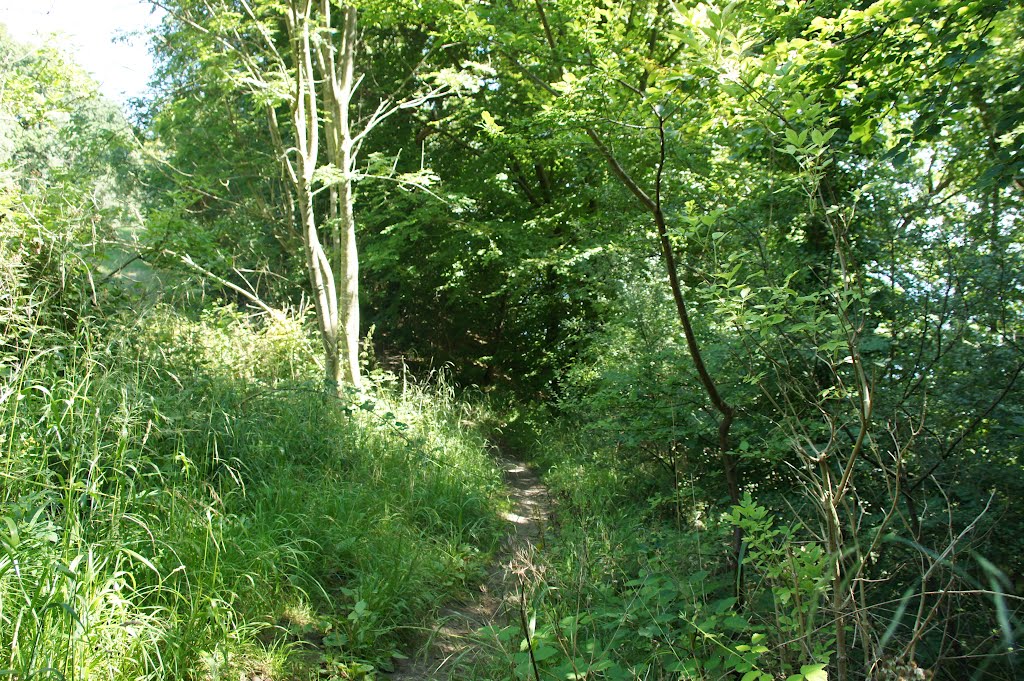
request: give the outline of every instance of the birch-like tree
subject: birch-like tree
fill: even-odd
[[[325,355],[325,380],[338,391],[346,384],[360,388],[359,345],[360,339],[359,270],[353,190],[361,144],[374,129],[399,110],[415,107],[448,91],[443,85],[400,101],[381,99],[361,121],[352,115],[356,93],[363,78],[356,73],[359,38],[357,7],[333,0],[154,0],[181,29],[189,29],[204,46],[205,59],[225,72],[226,78],[250,94],[263,110],[289,192],[290,211],[300,233],[319,332]],[[326,202],[317,196],[327,191]]]

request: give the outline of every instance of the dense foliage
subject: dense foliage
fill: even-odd
[[[488,435],[540,466],[559,501],[552,536],[536,555],[520,557],[522,621],[480,632],[488,678],[630,679],[1014,678],[1018,672],[1024,522],[1022,452],[1024,351],[1024,7],[993,0],[754,0],[731,3],[571,0],[526,3],[297,0],[162,0],[154,97],[132,130],[61,55],[3,42],[1,278],[4,547],[0,641],[11,641],[14,674],[84,669],[116,654],[139,665],[103,674],[211,677],[313,639],[326,653],[304,673],[347,678],[365,665],[385,666],[409,627],[460,585],[495,538],[496,477],[453,397],[387,387],[397,373],[425,377],[444,365],[461,387],[487,390],[503,423]],[[358,343],[336,335],[360,306],[362,391],[336,386]],[[351,285],[325,262],[358,269],[358,298],[332,304],[321,288]],[[155,305],[157,282],[179,282]],[[289,634],[255,634],[270,624]]]
[[[153,271],[126,272],[135,256],[107,245],[111,240],[128,249],[133,186],[125,175],[135,151],[122,113],[97,95],[94,84],[58,54],[4,40],[4,171],[0,285],[0,674],[19,679],[172,679],[278,675],[293,678],[350,678],[390,664],[421,620],[475,578],[495,540],[498,478],[481,437],[467,426],[479,416],[444,390],[379,382],[374,393],[339,400],[321,392],[314,347],[301,315],[280,312],[259,320],[225,303],[177,310],[158,299]]]

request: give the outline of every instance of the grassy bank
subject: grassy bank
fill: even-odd
[[[343,400],[325,397],[316,382],[315,352],[297,319],[253,320],[228,309],[211,309],[191,319],[163,307],[102,320],[41,305],[29,316],[5,315],[3,345],[9,350],[0,377],[0,669],[17,678],[116,679],[313,678],[351,678],[384,667],[439,604],[474,580],[496,537],[500,482],[466,408],[443,389],[402,386],[381,376],[366,393]]]

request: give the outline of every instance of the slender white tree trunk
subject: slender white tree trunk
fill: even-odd
[[[281,81],[267,78],[271,74],[291,79],[290,104],[294,138],[286,143],[274,103],[265,104],[269,127],[299,215],[307,268],[325,357],[325,380],[340,391],[344,383],[361,387],[359,360],[360,328],[357,243],[355,229],[353,185],[356,158],[361,141],[375,126],[402,108],[419,105],[437,93],[396,104],[383,100],[358,134],[353,134],[350,113],[352,100],[360,81],[355,77],[357,10],[336,0],[290,0],[272,4],[274,11],[281,10],[287,31],[291,60],[274,32],[261,22],[249,1],[201,3],[210,13],[243,11],[251,21],[258,37],[242,36],[237,27],[216,35],[206,24],[209,17],[183,12],[176,16],[236,55],[254,93],[264,96]],[[326,215],[317,213],[317,183],[323,181],[330,195]],[[340,31],[332,19],[332,8],[340,9]],[[333,171],[318,179],[317,171],[325,166]],[[325,139],[321,155],[321,132]]]
[[[349,114],[350,105],[356,84],[354,75],[355,55],[355,44],[357,37],[357,13],[354,7],[345,7],[344,14],[342,48],[340,52],[340,65],[336,59],[331,62],[340,66],[340,82],[337,76],[337,69],[332,69],[332,89],[336,84],[337,92],[333,99],[336,105],[331,119],[336,125],[337,157],[330,161],[343,171],[343,179],[338,189],[339,227],[339,258],[336,264],[339,277],[338,288],[341,295],[340,305],[344,337],[344,348],[348,381],[358,387],[361,383],[359,360],[360,320],[358,274],[359,270],[352,179],[355,170],[354,145]],[[329,0],[322,0],[324,6],[329,9]]]
[[[288,17],[288,26],[295,58],[296,82],[292,113],[296,146],[296,165],[291,174],[298,201],[308,271],[325,358],[325,379],[339,390],[344,382],[360,387],[359,349],[358,263],[352,193],[353,143],[348,111],[354,89],[354,65],[357,15],[354,8],[345,8],[341,50],[335,48],[330,37],[331,15],[330,0],[320,0],[320,17],[314,18],[314,0],[292,0]],[[320,129],[322,124],[325,133],[327,161],[343,174],[340,184],[331,187],[327,225],[331,231],[330,252],[324,248],[322,220],[318,219],[314,203],[314,179],[320,155]],[[322,83],[324,116],[320,114],[317,90],[317,82]]]
[[[355,171],[354,143],[349,112],[356,85],[355,74],[355,45],[357,38],[357,13],[354,7],[344,7],[342,18],[341,43],[339,48],[328,38],[317,42],[316,57],[322,78],[324,115],[322,120],[326,137],[328,162],[341,173],[340,181],[330,188],[331,257],[339,316],[337,363],[343,367],[345,381],[357,387],[361,385],[359,359],[360,325],[358,277],[358,252],[356,243],[353,186],[353,175]],[[324,27],[333,27],[330,0],[320,0],[320,14]]]

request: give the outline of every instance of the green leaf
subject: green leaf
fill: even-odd
[[[131,557],[140,562],[156,574],[160,574],[158,570],[152,562],[140,554],[128,548],[121,548],[121,551]]]
[[[323,637],[322,643],[324,646],[331,647],[342,648],[348,644],[348,636],[341,632],[333,632]]]
[[[828,681],[828,676],[825,664],[801,665],[801,675],[808,681]]]
[[[504,132],[504,127],[498,124],[492,114],[486,110],[482,110],[481,114],[484,129],[490,134],[496,136],[500,135]]]

